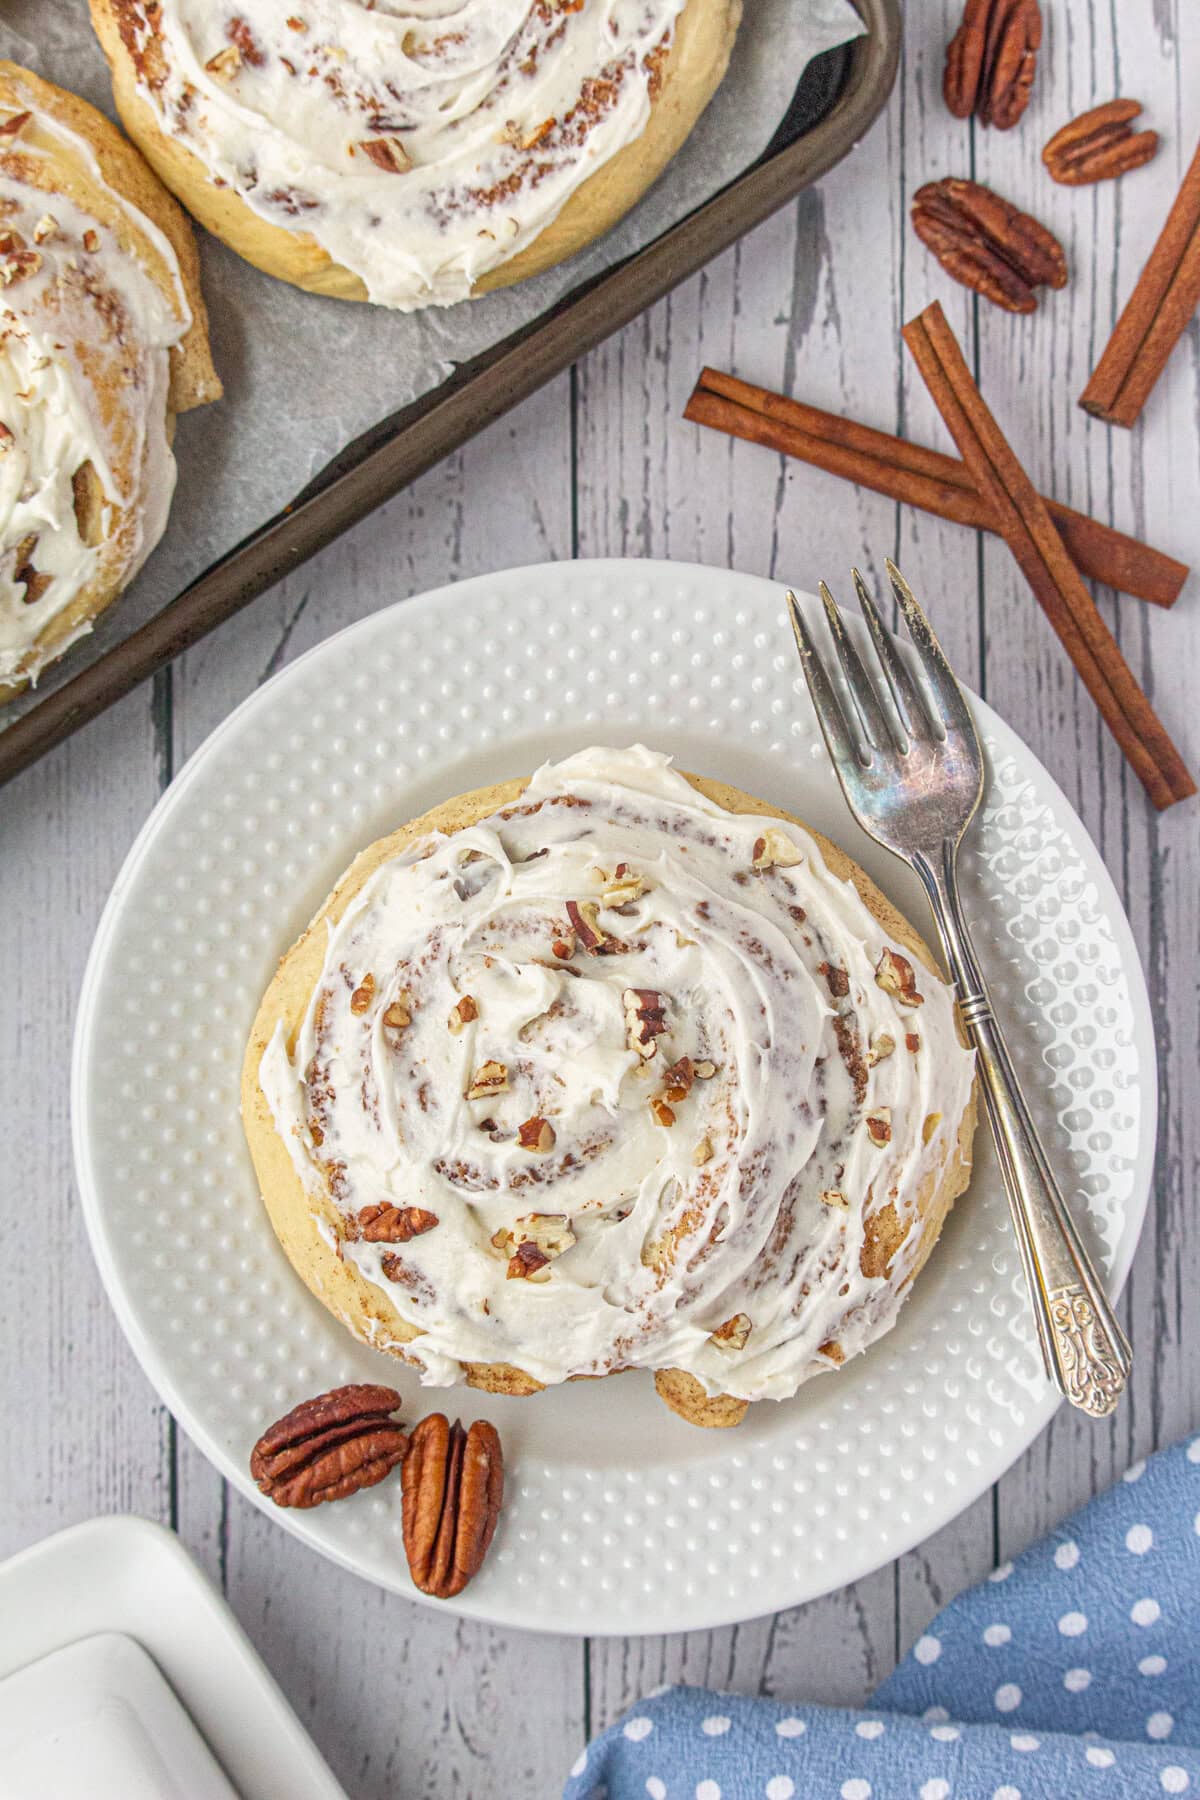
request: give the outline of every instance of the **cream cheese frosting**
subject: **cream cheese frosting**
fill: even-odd
[[[36,644],[47,625],[70,605],[95,575],[116,506],[136,512],[136,531],[127,547],[126,580],[134,574],[164,531],[175,481],[175,464],[166,434],[170,347],[182,340],[192,320],[173,249],[159,227],[105,183],[91,145],[60,123],[38,112],[31,127],[20,126],[24,114],[0,108],[0,517],[0,682],[40,673]],[[114,217],[129,222],[129,233],[84,211],[60,189],[55,161],[71,162],[108,197]],[[77,474],[88,466],[103,496],[97,543],[86,542],[77,505]],[[129,247],[138,235],[171,273],[174,306]]]
[[[374,302],[405,310],[462,300],[479,277],[511,259],[546,227],[585,180],[643,132],[649,118],[661,62],[685,0],[363,0],[298,0],[292,12],[269,0],[240,0],[236,10],[204,0],[124,0],[122,29],[140,67],[139,88],[163,130],[197,156],[213,180],[231,187],[264,221],[313,236],[335,261],[361,278]]]
[[[629,1367],[685,1369],[711,1393],[786,1398],[811,1374],[857,1353],[893,1323],[917,1250],[918,1198],[949,1157],[970,1096],[974,1062],[957,1037],[951,991],[898,952],[852,885],[832,874],[816,842],[796,824],[728,812],[692,788],[661,754],[637,748],[588,750],[538,770],[519,802],[480,824],[419,842],[377,869],[329,934],[324,963],[292,1052],[280,1023],[262,1057],[259,1082],[315,1212],[331,1199],[342,1222],[340,1250],[421,1335],[403,1347],[432,1385],[458,1381],[462,1362],[510,1363],[548,1384]],[[372,1241],[363,1224],[396,1207],[416,1229],[405,1241]],[[884,1269],[873,1221],[890,1206],[905,1237]]]

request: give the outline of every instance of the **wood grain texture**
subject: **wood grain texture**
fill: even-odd
[[[1195,1047],[1200,1038],[1200,838],[1194,806],[1154,818],[1002,546],[680,420],[683,404],[704,361],[948,449],[921,380],[899,348],[899,325],[938,296],[1034,480],[1062,500],[1200,562],[1200,326],[1194,323],[1134,432],[1110,432],[1073,404],[1141,265],[1200,129],[1200,16],[1189,0],[1158,0],[1154,7],[1048,4],[1039,78],[1023,125],[1002,135],[949,119],[940,98],[942,51],[960,10],[954,0],[931,0],[910,10],[902,78],[886,114],[861,147],[822,183],[533,400],[430,475],[9,789],[3,797],[3,1078],[14,1116],[6,1207],[10,1228],[9,1377],[0,1396],[0,1552],[95,1512],[128,1508],[174,1523],[230,1601],[355,1800],[495,1794],[553,1796],[583,1740],[656,1683],[675,1681],[854,1704],[876,1686],[946,1600],[1144,1454],[1200,1419],[1200,1343],[1188,1307],[1200,1284],[1200,1230],[1190,1201],[1200,1160]],[[1063,1412],[997,1488],[920,1548],[848,1590],[776,1617],[710,1633],[581,1643],[466,1625],[374,1590],[316,1558],[227,1488],[171,1423],[126,1347],[101,1291],[72,1195],[66,1093],[70,1030],[83,961],[108,888],[136,830],[172,772],[246,693],[331,631],[404,594],[493,567],[575,554],[671,555],[844,590],[852,560],[879,586],[884,555],[894,554],[931,606],[950,655],[1056,774],[1103,852],[1132,919],[1159,1024],[1160,1150],[1154,1197],[1122,1310],[1136,1350],[1132,1393],[1105,1425]],[[1000,315],[951,284],[910,234],[906,203],[924,178],[969,173],[1036,212],[1064,238],[1073,279],[1027,320]],[[1170,615],[1103,593],[1101,609],[1187,756],[1200,762],[1195,615],[1200,583],[1194,576]],[[1054,187],[1039,162],[1042,143],[1061,122],[1118,91],[1141,99],[1164,144],[1157,160],[1122,181],[1076,191]]]

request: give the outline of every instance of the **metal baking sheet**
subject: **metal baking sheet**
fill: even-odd
[[[158,612],[83,669],[58,683],[0,732],[0,782],[6,781],[150,676],[456,448],[648,307],[829,169],[852,148],[881,110],[895,78],[900,42],[899,0],[853,0],[867,28],[864,36],[815,58],[804,72],[791,105],[773,140],[756,164],[640,251],[573,290],[538,318],[455,370],[446,382],[349,443],[286,507],[210,566]]]

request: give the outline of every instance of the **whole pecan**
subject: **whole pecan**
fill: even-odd
[[[947,178],[921,186],[913,197],[912,218],[915,231],[952,277],[1009,311],[1027,313],[1036,310],[1035,288],[1041,284],[1060,289],[1067,281],[1066,257],[1057,239],[1044,226],[984,186],[963,178]]]
[[[1036,70],[1036,60],[1043,30],[1038,0],[967,0],[962,22],[947,48],[943,87],[946,104],[956,117],[965,118],[975,113],[983,124],[1007,130],[1017,123],[1027,105]]]
[[[495,1531],[503,1495],[503,1459],[498,1433],[487,1421],[476,1421],[466,1431],[458,1420],[452,1427],[443,1414],[430,1414],[415,1427],[402,1471],[404,1544],[413,1581],[420,1590],[437,1598],[448,1598],[460,1593],[481,1566]]]
[[[301,1403],[267,1430],[256,1444],[250,1458],[250,1471],[262,1492],[280,1506],[304,1508],[339,1499],[382,1481],[404,1457],[409,1439],[391,1415],[401,1404],[400,1394],[386,1386],[354,1383]]]
[[[1139,102],[1118,98],[1093,108],[1068,123],[1052,136],[1042,152],[1043,161],[1054,181],[1064,185],[1082,185],[1113,178],[1148,162],[1156,152],[1159,140],[1156,131],[1133,132],[1131,122],[1143,111]]]

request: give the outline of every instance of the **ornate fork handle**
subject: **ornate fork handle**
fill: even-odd
[[[959,1013],[975,1049],[982,1088],[1030,1292],[1046,1373],[1070,1402],[1093,1416],[1102,1417],[1114,1410],[1131,1368],[1131,1350],[1086,1253],[1059,1189],[1017,1079],[980,970],[959,901],[954,844],[946,842],[940,869],[919,857],[913,861],[931,903],[952,981],[957,988]]]

